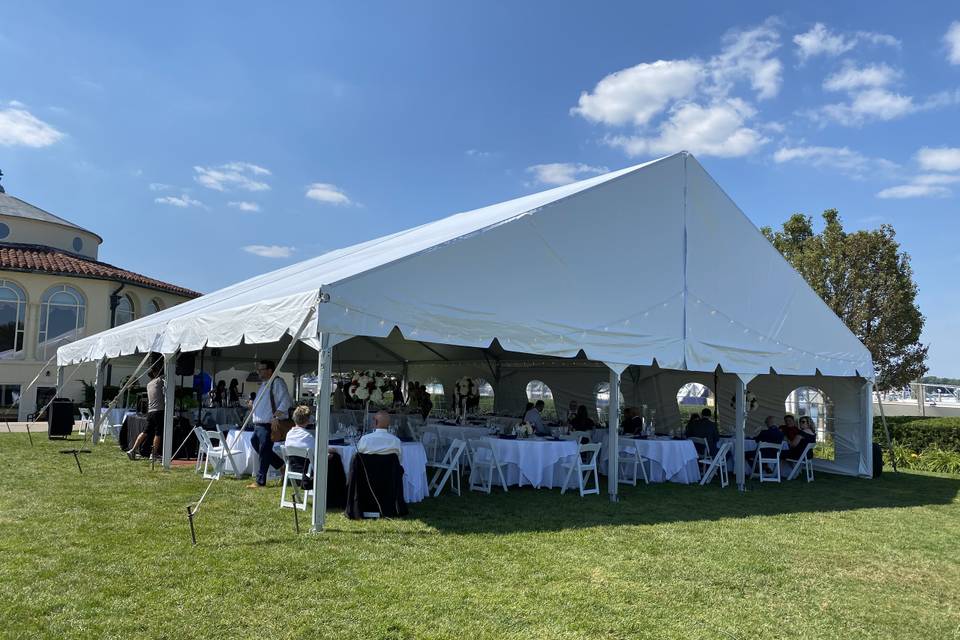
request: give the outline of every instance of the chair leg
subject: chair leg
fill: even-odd
[[[561,489],[561,494],[563,495],[569,486],[569,482],[572,474],[576,466],[576,463],[572,463],[565,478],[563,485]]]
[[[498,462],[497,465],[497,469],[501,484],[501,486],[506,494],[508,493],[508,489],[502,467]]]

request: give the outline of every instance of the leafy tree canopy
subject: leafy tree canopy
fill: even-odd
[[[917,288],[913,278],[909,255],[901,251],[892,226],[885,224],[876,230],[845,232],[837,209],[829,209],[823,212],[824,228],[820,233],[815,231],[812,218],[801,214],[793,214],[777,232],[766,226],[761,231],[871,352],[876,370],[878,389],[886,389],[903,386],[923,375],[927,369],[925,363],[928,347],[920,344],[919,339],[925,320],[916,303]]]

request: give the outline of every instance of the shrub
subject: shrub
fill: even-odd
[[[897,444],[905,447],[916,453],[920,453],[932,447],[945,451],[960,453],[960,417],[920,417],[898,416],[887,419],[891,439]],[[875,418],[874,427],[874,440],[885,447],[886,441],[882,423],[879,418]]]

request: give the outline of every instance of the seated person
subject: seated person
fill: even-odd
[[[543,400],[538,400],[533,407],[526,412],[523,419],[526,422],[533,426],[535,431],[539,435],[550,435],[550,431],[548,427],[546,427],[542,418],[542,414],[545,404]]]
[[[292,418],[295,424],[287,434],[284,443],[288,447],[301,447],[313,451],[315,447],[315,439],[314,430],[308,426],[311,413],[310,408],[304,405],[299,405],[293,411]],[[291,472],[302,473],[307,465],[307,459],[299,456],[288,456],[287,463]],[[305,476],[300,486],[312,485],[312,481]]]
[[[578,407],[578,403],[574,400],[570,400],[568,407],[568,413],[567,417],[566,422],[569,426],[573,426],[573,421],[577,415]]]
[[[765,417],[765,428],[756,435],[754,439],[758,443],[766,442],[776,444],[782,444],[784,437],[782,432],[772,416]],[[752,466],[754,459],[756,455],[756,451],[745,452],[746,460],[749,466]]]
[[[716,453],[718,449],[719,432],[716,423],[711,420],[711,413],[710,409],[704,409],[698,419],[694,420],[695,416],[691,416],[691,421],[687,424],[686,437],[694,437],[706,439],[709,454],[712,455]],[[697,447],[700,454],[704,453]]]
[[[641,434],[643,427],[643,420],[636,408],[632,407],[627,407],[624,411],[623,420],[621,424],[624,434]]]
[[[375,430],[361,437],[356,450],[363,454],[386,455],[393,454],[401,455],[401,442],[399,438],[389,432],[390,416],[386,411],[381,410],[374,415],[374,422]]]
[[[576,412],[572,419],[570,421],[570,426],[575,430],[588,430],[593,429],[595,425],[591,418],[588,415],[586,406],[581,404],[577,407]]]
[[[786,440],[789,441],[795,438],[799,431],[794,418],[793,414],[785,414],[783,426],[781,428]]]
[[[815,444],[816,440],[816,433],[811,419],[807,416],[802,416],[799,421],[799,425],[793,438],[787,438],[790,449],[783,454],[784,459],[798,460],[801,455],[808,444]],[[813,452],[810,453],[812,458]]]

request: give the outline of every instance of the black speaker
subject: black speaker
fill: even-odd
[[[884,462],[882,447],[877,443],[873,443],[872,447],[873,467],[873,473],[872,478],[879,478],[883,472]]]
[[[48,438],[54,438],[56,437],[65,438],[71,435],[74,424],[74,405],[73,401],[67,398],[55,398],[48,409]]]
[[[175,374],[179,376],[193,376],[195,368],[195,352],[191,352],[189,353],[184,353],[179,355],[176,362]]]

